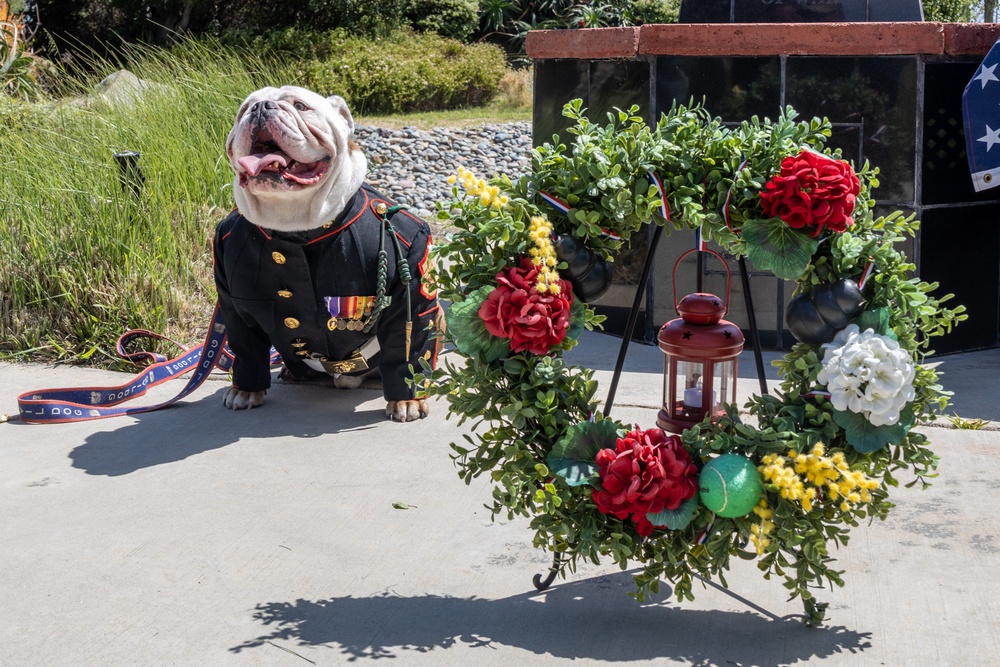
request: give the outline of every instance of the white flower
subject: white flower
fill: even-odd
[[[915,368],[907,351],[901,348],[896,340],[875,333],[871,328],[862,333],[857,325],[851,324],[837,334],[832,342],[824,345],[823,367],[818,376],[818,381],[826,385],[833,405],[838,410],[847,410],[861,414],[874,426],[897,424],[902,408],[916,397],[912,383],[915,376]]]

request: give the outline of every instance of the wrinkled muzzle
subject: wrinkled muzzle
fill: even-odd
[[[301,143],[302,138],[294,123],[281,118],[284,112],[276,101],[265,100],[256,103],[248,109],[241,123],[241,130],[247,134],[245,142],[234,142],[234,148],[244,143],[247,147],[245,155],[234,154],[233,157],[241,169],[237,170],[240,187],[245,188],[256,185],[268,188],[289,188],[293,189],[311,186],[320,181],[330,168],[330,156],[314,161],[298,161],[293,156],[293,142]]]

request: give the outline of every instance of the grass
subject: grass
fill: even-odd
[[[497,97],[488,104],[480,107],[443,111],[432,111],[407,114],[368,116],[359,116],[356,120],[359,124],[397,129],[407,126],[428,130],[437,127],[462,127],[486,123],[528,122],[532,121],[532,93],[531,70],[517,70],[508,72],[500,83],[500,91]]]
[[[4,110],[5,124],[0,131],[0,161],[13,167],[0,171],[0,257],[0,356],[51,360],[65,359],[107,361],[113,358],[113,342],[126,327],[147,328],[185,339],[205,322],[214,300],[210,243],[215,222],[232,206],[230,169],[220,150],[236,108],[266,69],[251,73],[223,54],[192,44],[182,58],[151,50],[134,52],[132,70],[140,79],[154,83],[140,95],[113,103],[97,98],[39,106],[19,106]],[[144,181],[137,199],[122,182],[112,154],[124,150],[138,150]],[[66,92],[83,96],[94,80],[85,80]],[[95,77],[109,73],[110,64]]]
[[[95,84],[118,67],[97,61],[93,76],[65,79],[60,103],[30,105],[0,97],[0,160],[6,167],[0,171],[0,354],[0,359],[85,361],[114,368],[118,363],[113,348],[117,337],[128,328],[147,328],[183,342],[199,342],[215,301],[210,245],[215,225],[233,206],[231,170],[221,148],[238,106],[249,91],[282,79],[282,74],[245,52],[240,54],[193,41],[174,51],[137,48],[128,54],[128,68],[141,80],[153,83],[139,95],[110,103],[90,94]],[[366,124],[447,125],[529,119],[531,110],[512,101],[518,82],[499,101],[483,109],[359,119]],[[139,151],[143,181],[138,199],[123,182],[112,154],[126,150]]]
[[[489,105],[477,108],[378,116],[360,116],[355,119],[358,124],[396,129],[404,127],[414,127],[423,131],[438,127],[460,127],[483,124],[531,121],[531,107],[512,108],[493,103]]]
[[[947,417],[952,426],[957,429],[968,430],[982,430],[991,423],[987,420],[976,418],[966,418],[960,417],[956,412],[952,416]]]

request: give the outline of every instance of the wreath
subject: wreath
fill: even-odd
[[[965,318],[963,307],[946,308],[932,285],[911,276],[914,267],[893,245],[916,232],[919,221],[898,211],[876,217],[871,193],[879,171],[866,164],[856,170],[824,145],[832,127],[827,119],[798,122],[790,107],[774,121],[753,119],[729,128],[699,105],[676,106],[650,127],[634,108],[608,115],[607,125],[591,123],[577,99],[562,110],[572,123],[569,146],[557,137],[533,150],[531,173],[515,181],[502,173],[486,180],[461,167],[452,178],[454,200],[439,204],[438,216],[454,229],[435,248],[438,266],[431,279],[449,305],[445,337],[455,350],[435,371],[425,367],[416,380],[448,402],[450,416],[473,423],[462,443],[451,443],[452,457],[465,483],[486,473],[493,482],[491,514],[530,519],[534,545],[555,554],[564,574],[582,562],[610,558],[624,570],[632,560],[642,565],[633,594],[640,602],[666,579],[679,600],[693,600],[692,581],[717,577],[723,586],[732,557],[755,561],[766,578],[782,576],[792,598],[801,598],[810,624],[823,621],[826,605],[815,600],[813,589],[844,584],[830,554],[863,519],[885,519],[892,506],[888,494],[902,472],[926,488],[938,462],[925,435],[912,429],[947,409],[948,398],[934,370],[920,363],[930,352],[927,342]],[[585,303],[599,293],[618,248],[645,224],[700,230],[705,240],[797,284],[787,323],[799,340],[776,366],[782,383],[776,395],[754,395],[742,410],[733,404],[678,436],[601,417],[592,369],[568,365],[563,358],[584,329],[599,328],[603,319]],[[730,483],[729,503],[718,481]]]

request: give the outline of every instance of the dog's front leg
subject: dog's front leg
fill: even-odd
[[[386,405],[386,416],[393,421],[405,422],[414,421],[426,417],[429,412],[428,402],[426,398],[395,401],[388,401]]]
[[[245,392],[239,389],[234,385],[228,388],[224,394],[223,401],[225,407],[233,410],[250,409],[261,406],[263,404],[266,391]]]

